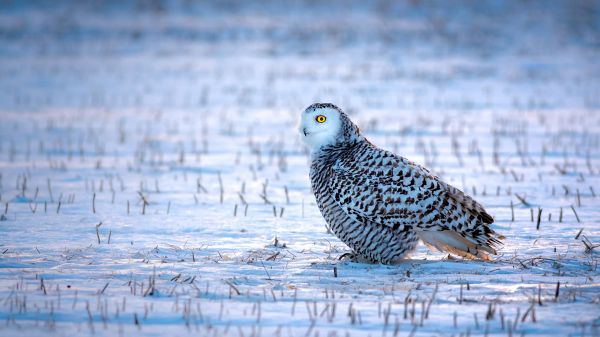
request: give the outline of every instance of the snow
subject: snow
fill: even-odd
[[[17,2],[0,3],[0,320],[0,336],[142,335],[147,336],[272,336],[457,336],[461,335],[516,336],[598,336],[600,320],[599,248],[586,249],[600,243],[600,9],[595,2],[530,1],[424,2],[186,2]],[[493,227],[507,238],[493,262],[465,261],[419,247],[411,259],[398,266],[370,265],[337,260],[349,249],[327,231],[309,188],[307,152],[297,139],[297,122],[302,109],[315,101],[336,103],[348,112],[372,142],[429,167],[445,180],[475,196],[497,220]]]

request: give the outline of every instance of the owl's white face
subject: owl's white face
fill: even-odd
[[[342,125],[341,117],[339,112],[332,108],[314,108],[308,107],[302,114],[299,128],[300,136],[305,143],[310,149],[314,153],[322,147],[326,145],[334,144],[339,136]]]

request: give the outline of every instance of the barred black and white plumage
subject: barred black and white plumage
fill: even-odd
[[[353,250],[357,256],[368,261],[388,264],[399,262],[416,247],[419,239],[431,247],[467,258],[489,259],[489,254],[496,254],[495,248],[503,237],[490,228],[494,220],[479,203],[458,189],[442,181],[427,169],[391,152],[378,148],[361,135],[358,128],[341,109],[330,103],[315,103],[307,108],[302,114],[300,130],[304,140],[311,150],[310,179],[319,209],[332,232]]]

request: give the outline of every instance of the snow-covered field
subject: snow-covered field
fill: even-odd
[[[314,1],[120,2],[2,1],[0,11],[0,336],[271,336],[599,336],[600,325],[600,79],[600,3],[591,1],[340,2],[325,4]],[[492,262],[464,261],[420,247],[410,260],[398,266],[370,265],[337,260],[348,249],[326,230],[310,190],[307,156],[297,137],[296,122],[303,108],[316,101],[336,103],[347,111],[374,143],[430,167],[444,179],[475,196],[496,219],[495,229],[507,237],[498,257]]]

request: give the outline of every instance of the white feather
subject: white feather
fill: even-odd
[[[473,259],[478,258],[485,260],[490,260],[488,253],[496,254],[494,251],[487,247],[480,246],[457,233],[457,232],[449,230],[444,230],[442,231],[417,231],[419,238],[428,246],[442,252],[448,252],[460,256]]]

